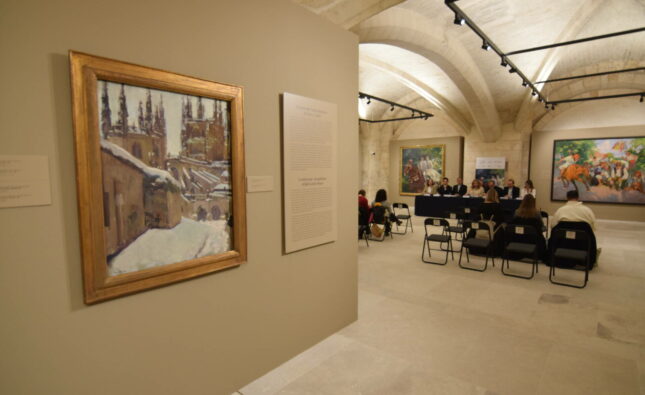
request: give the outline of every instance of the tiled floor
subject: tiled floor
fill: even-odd
[[[532,281],[502,276],[497,265],[483,273],[459,269],[455,260],[445,266],[428,265],[419,261],[423,236],[422,219],[416,217],[414,233],[383,242],[359,243],[359,317],[357,321],[240,390],[243,395],[280,394],[636,394],[645,395],[645,223],[600,221],[597,236],[602,252],[598,266],[591,274],[588,286],[581,290],[549,284],[547,267],[540,264],[540,271]]]

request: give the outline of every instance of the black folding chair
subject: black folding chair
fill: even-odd
[[[508,224],[506,228],[505,240],[506,244],[502,256],[502,273],[507,276],[525,279],[532,279],[538,271],[538,230],[531,226],[526,225]],[[530,258],[532,266],[530,275],[523,275],[504,271],[504,261],[506,261],[506,268],[510,270],[510,264],[511,256],[515,262],[525,258]]]
[[[549,214],[545,211],[540,211],[540,213],[542,220],[543,224],[542,231],[545,235],[545,239],[549,239],[549,228],[550,230],[549,221]]]
[[[455,235],[454,240],[459,241],[463,240],[465,228],[464,229],[463,222],[464,217],[462,213],[449,211],[445,213],[448,220],[453,220],[457,222],[447,228],[450,233],[452,237],[453,233]]]
[[[454,261],[454,255],[451,236],[448,230],[449,224],[447,220],[440,218],[426,218],[424,222],[425,234],[422,252],[422,261],[426,263],[441,265],[447,265],[448,255],[451,254]],[[430,260],[432,250],[439,251],[443,251],[446,253],[445,260],[443,263]],[[441,234],[435,233],[428,233],[428,226],[437,226],[442,228]],[[430,242],[439,242],[439,248],[431,248]],[[428,252],[428,260],[425,259],[425,252],[427,246]],[[448,248],[441,248],[445,243]]]
[[[593,264],[591,258],[591,251],[592,247],[591,238],[587,232],[583,230],[555,228],[554,227],[550,241],[553,245],[553,253],[551,257],[549,278],[550,282],[554,284],[578,288],[583,288],[587,285],[590,269]],[[556,275],[555,270],[556,266],[575,270],[585,270],[584,282],[580,285],[555,281],[554,279]]]
[[[493,268],[495,264],[494,257],[492,254],[493,240],[493,233],[488,223],[484,222],[466,220],[463,224],[465,239],[462,240],[458,264],[460,268],[470,270],[484,272],[487,268],[489,256],[492,259]],[[476,268],[462,265],[461,261],[464,249],[466,249],[467,262],[469,263],[469,248],[485,249],[486,253],[486,259],[483,268]]]
[[[393,213],[397,220],[396,225],[397,232],[391,232],[393,233],[403,235],[407,233],[408,226],[410,226],[411,232],[413,232],[411,216],[408,204],[404,203],[392,203]],[[405,220],[405,227],[404,232],[398,232],[399,228],[398,221],[402,221]],[[402,214],[397,214],[396,209],[404,210],[408,213]]]
[[[389,232],[390,237],[393,238],[391,231],[388,217],[386,208],[382,206],[376,206],[372,208],[372,218],[369,224],[370,228],[370,240],[382,242],[385,238],[387,233]],[[380,237],[376,237],[374,229],[375,226],[379,228],[381,232]]]

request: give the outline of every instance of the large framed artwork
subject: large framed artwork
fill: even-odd
[[[431,178],[434,182],[440,182],[445,173],[445,145],[430,145],[426,146],[417,146],[401,147],[400,180],[400,195],[418,195],[424,193],[426,181]]]
[[[553,154],[551,200],[566,200],[567,191],[575,189],[579,192],[580,200],[591,202],[630,204],[645,204],[645,193],[643,188],[645,167],[645,137],[631,137],[590,139],[554,140]]]
[[[246,258],[246,225],[244,180],[243,103],[242,88],[76,52],[70,51],[71,79],[77,179],[77,189],[85,303],[90,304],[203,275],[242,264]]]

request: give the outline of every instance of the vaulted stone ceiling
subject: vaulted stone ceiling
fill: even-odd
[[[521,84],[521,79],[500,66],[500,59],[491,51],[481,50],[482,42],[467,26],[458,26],[453,23],[454,13],[440,0],[293,0],[308,9],[356,33],[360,41],[360,62],[359,89],[363,92],[435,113],[434,121],[441,122],[459,134],[479,133],[485,141],[496,141],[504,124],[517,123],[519,118],[528,117],[535,123],[546,112]],[[645,0],[459,0],[456,4],[505,52],[636,28],[645,27]],[[590,73],[645,66],[645,32],[512,56],[512,61],[533,81]],[[645,71],[543,85],[541,89],[551,101],[594,95],[645,91]],[[389,106],[371,105],[360,109],[367,118],[379,119],[390,116]]]

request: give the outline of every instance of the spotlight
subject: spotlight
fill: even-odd
[[[394,111],[394,105],[391,105],[390,111]]]
[[[368,97],[367,104],[368,106],[371,102],[371,99],[372,98]]]
[[[505,58],[503,56],[501,59],[501,63],[500,63],[502,67],[506,67],[508,65]]]
[[[481,48],[486,51],[489,51],[491,48],[489,44],[484,40]]]
[[[551,105],[551,110],[555,110],[556,105],[554,104]]]
[[[549,107],[548,104],[545,103],[545,109],[547,109],[548,111]]]
[[[461,25],[460,26],[465,24],[465,19],[458,14],[456,12],[455,15],[454,24],[459,25]]]
[[[541,102],[543,101],[542,97],[538,97],[538,101]]]
[[[424,118],[424,120],[427,120],[428,119],[428,115],[425,115]]]
[[[522,82],[522,86],[525,87],[529,84],[524,80]]]
[[[359,94],[359,99],[364,99],[365,97],[365,95],[361,94]]]
[[[641,102],[641,104],[644,100],[644,95],[641,95],[640,98],[639,102]]]
[[[508,71],[510,72],[508,73],[515,73],[517,70],[515,68],[511,67]]]
[[[411,116],[414,117],[416,113],[414,112],[416,111],[411,111]]]
[[[537,94],[535,90],[534,89],[531,93],[532,96],[535,96]]]

